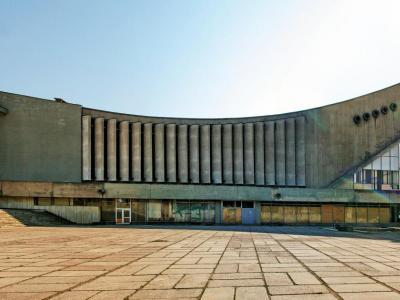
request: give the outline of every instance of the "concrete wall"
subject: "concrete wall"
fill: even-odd
[[[38,209],[45,210],[53,214],[69,221],[76,224],[90,224],[97,223],[101,221],[101,213],[99,207],[81,206],[35,206],[34,209]]]
[[[77,105],[60,103],[24,96],[0,92],[0,106],[6,107],[9,112],[5,115],[0,115],[0,180],[19,180],[65,182],[80,182],[82,170],[81,161],[81,107]]]
[[[357,114],[361,115],[365,112],[371,113],[375,109],[380,110],[382,106],[388,106],[393,102],[400,105],[400,84],[373,93],[346,101],[322,107],[288,114],[243,118],[207,119],[163,118],[119,114],[84,108],[84,113],[95,117],[114,118],[120,121],[139,122],[155,124],[173,124],[177,126],[188,126],[189,168],[192,183],[209,184],[219,184],[219,164],[213,162],[220,161],[220,151],[213,149],[213,145],[219,146],[219,138],[222,145],[222,184],[230,184],[268,186],[305,186],[315,188],[329,187],[341,177],[351,172],[365,160],[400,138],[400,108],[393,112],[389,110],[386,115],[380,114],[377,120],[371,117],[368,122],[362,121],[358,126],[353,123],[353,116]],[[221,130],[213,130],[214,126],[221,126]],[[178,175],[177,182],[185,182],[183,176],[181,181]],[[210,165],[207,152],[211,152]],[[181,140],[177,143],[184,146],[184,142]],[[262,133],[265,139],[259,139]]]
[[[278,115],[243,118],[211,119],[161,118],[120,114],[90,109],[77,106],[4,93],[0,93],[0,105],[8,108],[9,114],[0,115],[0,179],[13,180],[79,182],[82,174],[84,180],[93,181],[159,182],[195,184],[300,187],[318,188],[347,186],[336,182],[341,178],[345,178],[366,160],[400,138],[400,109],[360,123],[354,124],[353,117],[394,103],[400,104],[400,84],[347,101],[310,110]],[[115,161],[119,161],[117,178],[115,178]],[[115,138],[119,143],[117,152],[114,144]],[[113,121],[121,130],[114,131]]]
[[[369,158],[400,138],[400,107],[394,112],[390,111],[385,115],[380,114],[376,120],[371,116],[367,123],[363,119],[359,125],[354,124],[353,116],[357,114],[361,116],[365,112],[371,113],[374,109],[380,110],[382,106],[388,106],[392,103],[400,104],[400,83],[391,87],[347,101],[311,110],[304,112],[307,118],[306,131],[306,185],[312,187],[322,187],[329,186],[346,173],[352,173],[356,167]]]

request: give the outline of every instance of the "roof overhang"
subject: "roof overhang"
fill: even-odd
[[[4,107],[0,106],[0,115],[6,115],[8,113],[8,109]]]

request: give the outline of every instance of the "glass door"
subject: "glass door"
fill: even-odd
[[[115,213],[116,219],[116,224],[130,224],[131,222],[131,203],[130,199],[116,199],[116,215]]]

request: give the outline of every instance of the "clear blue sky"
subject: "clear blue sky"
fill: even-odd
[[[400,1],[337,0],[306,1],[206,0],[159,1],[41,0],[0,0],[0,90],[46,98],[61,97],[68,101],[90,107],[133,114],[199,117],[220,117],[265,115],[304,109],[344,100],[400,82]]]

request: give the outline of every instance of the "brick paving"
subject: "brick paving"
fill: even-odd
[[[354,299],[371,300],[400,299],[400,235],[396,233],[343,233],[317,227],[249,227],[241,226],[229,227],[139,226],[117,227],[66,227],[53,228],[47,227],[21,227],[0,229],[0,299],[66,299],[70,300],[91,299],[176,299],[229,300],[238,299],[307,300]]]

